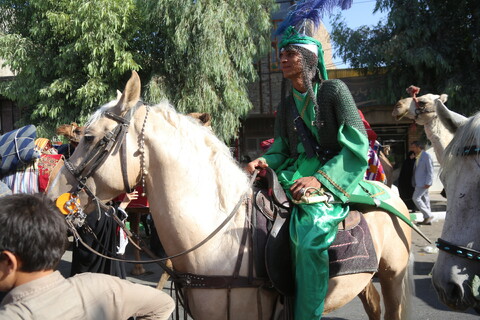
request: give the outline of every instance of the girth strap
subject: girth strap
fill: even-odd
[[[250,277],[238,276],[237,277],[231,276],[210,276],[200,275],[188,273],[178,274],[178,283],[184,288],[192,288],[215,289],[242,288],[254,288],[263,287],[267,288],[271,287],[271,282],[266,279],[250,279]]]

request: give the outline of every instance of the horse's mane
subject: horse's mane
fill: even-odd
[[[197,120],[189,116],[179,113],[166,101],[162,101],[161,103],[150,107],[156,112],[160,114],[169,124],[178,129],[178,133],[186,141],[190,142],[193,147],[202,150],[206,149],[210,150],[207,161],[215,168],[215,173],[214,177],[217,183],[220,202],[220,206],[224,208],[228,206],[227,200],[232,200],[230,190],[236,190],[237,193],[239,184],[242,193],[248,189],[248,179],[246,175],[233,158],[229,149],[212,131],[208,126],[204,126]],[[234,200],[236,203],[241,194],[237,194]]]
[[[113,107],[118,103],[118,100],[113,100],[103,105],[99,108],[92,114],[87,122],[86,121],[85,127],[87,128],[92,124],[99,120],[102,116],[103,118],[104,113]]]
[[[193,149],[204,150],[208,148],[209,152],[204,152],[210,157],[206,160],[215,168],[215,173],[214,177],[218,188],[219,202],[219,206],[222,210],[231,206],[232,197],[231,192],[238,192],[240,187],[241,192],[246,192],[248,189],[248,179],[246,175],[233,158],[228,147],[215,135],[209,127],[204,126],[196,119],[177,112],[174,108],[168,101],[165,100],[160,103],[149,107],[151,111],[164,118],[169,124],[177,129],[176,133],[182,137],[182,140],[189,142]],[[105,112],[109,110],[117,104],[119,100],[113,100],[99,108],[90,118],[87,122],[86,127],[94,123],[102,117]],[[235,203],[242,194],[238,194],[234,199]],[[135,107],[128,112],[134,112]],[[201,159],[194,159],[198,161]]]
[[[452,166],[458,165],[457,160],[458,157],[464,155],[465,146],[466,147],[476,146],[476,148],[480,148],[480,111],[473,116],[468,119],[466,123],[459,128],[456,132],[452,140],[445,150],[443,162],[442,167],[442,171],[449,172],[452,168]],[[476,157],[480,156],[480,152],[477,151]]]

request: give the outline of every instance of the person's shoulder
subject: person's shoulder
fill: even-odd
[[[346,87],[346,83],[339,79],[330,79],[328,80],[324,80],[322,83],[323,86],[340,87]]]
[[[87,272],[85,273],[81,273],[66,279],[71,285],[80,289],[84,294],[88,295],[97,296],[100,294],[108,294],[119,290],[122,288],[130,287],[133,283],[127,280],[114,276],[106,274],[96,273],[91,273]]]
[[[92,282],[114,282],[123,281],[123,280],[117,277],[111,275],[99,273],[84,272],[86,273],[81,273],[77,274],[73,277],[67,278],[67,280],[77,282],[81,282],[85,283]]]
[[[432,159],[432,157],[429,153],[424,150],[423,152],[422,152],[424,157],[428,159]]]
[[[340,94],[344,94],[346,91],[350,92],[348,86],[342,80],[338,79],[329,79],[331,80],[326,80],[322,82],[321,86],[324,93]]]

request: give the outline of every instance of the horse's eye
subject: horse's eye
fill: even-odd
[[[93,141],[95,137],[91,135],[86,135],[85,137],[84,135],[85,142],[89,143]]]

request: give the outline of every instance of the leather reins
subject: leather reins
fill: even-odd
[[[156,258],[155,254],[146,246],[143,243],[139,236],[132,233],[115,214],[110,215],[125,232],[131,243],[138,249],[148,254],[153,259],[149,260],[132,260],[113,257],[102,254],[84,242],[71,219],[66,219],[67,223],[77,242],[78,241],[86,248],[93,253],[101,257],[111,260],[139,264],[158,263],[162,268],[166,272],[170,275],[175,282],[185,287],[204,287],[208,288],[212,286],[217,287],[221,286],[230,288],[235,284],[240,287],[250,286],[254,283],[251,281],[244,281],[243,277],[238,278],[238,271],[242,261],[243,251],[239,251],[236,270],[232,281],[229,277],[217,276],[198,276],[194,274],[186,273],[177,273],[165,265],[164,261],[185,255],[201,247],[215,236],[220,230],[224,228],[235,215],[244,201],[246,200],[248,192],[245,192],[240,198],[228,216],[203,240],[191,248],[170,256],[163,258]],[[125,139],[130,123],[131,118],[135,112],[143,103],[140,102],[123,118],[110,112],[106,112],[105,116],[118,122],[117,126],[109,132],[99,141],[81,164],[77,168],[68,160],[65,161],[65,166],[70,173],[74,176],[78,183],[72,194],[78,197],[78,193],[83,190],[96,203],[100,210],[108,210],[109,207],[100,202],[93,192],[87,187],[86,182],[105,161],[110,155],[115,153],[120,150],[122,173],[126,193],[132,191],[128,179],[128,175],[126,169],[127,164]],[[258,173],[256,169],[250,180],[250,186],[252,185]],[[246,239],[244,234],[240,248],[244,248]],[[136,245],[132,238],[133,236],[141,245]],[[204,282],[206,279],[210,279],[210,285]],[[259,281],[255,281],[255,284],[260,285]],[[246,221],[248,221],[248,215],[246,215]],[[264,286],[264,281],[260,283]]]

